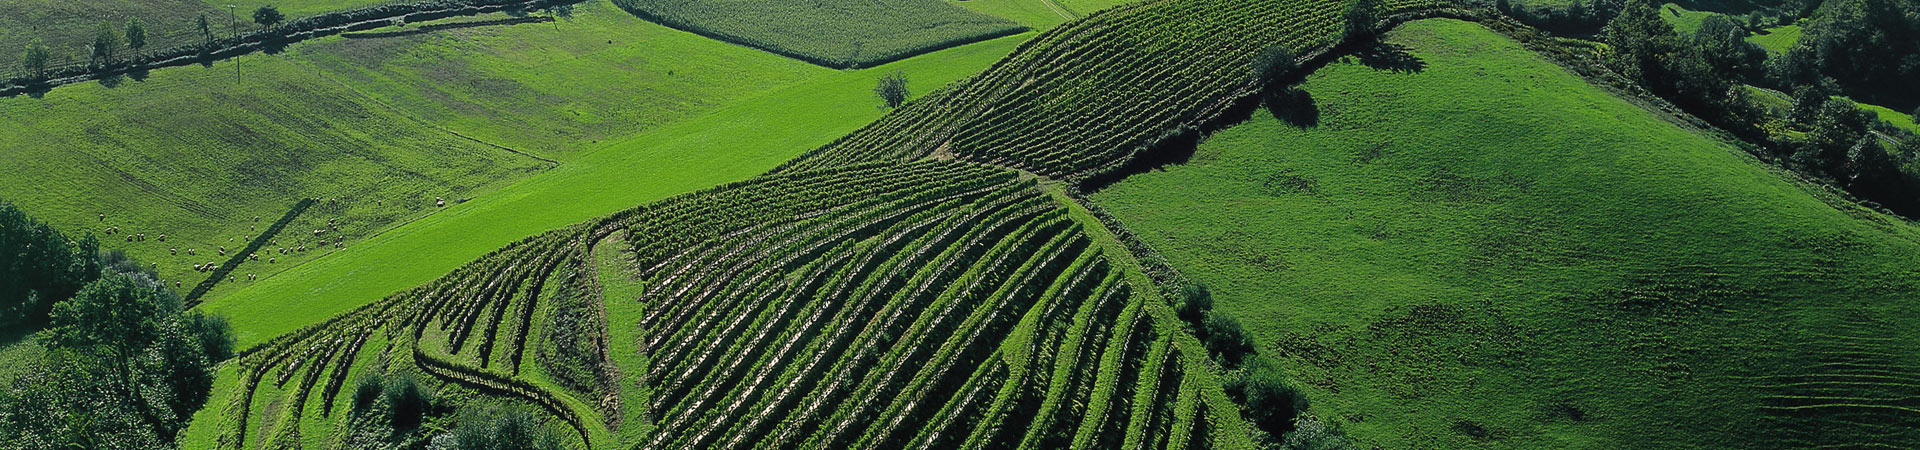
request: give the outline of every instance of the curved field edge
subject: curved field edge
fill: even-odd
[[[633,246],[635,268],[654,267],[635,274],[649,281],[641,300],[650,306],[644,316],[608,315],[606,325],[614,328],[638,326],[642,330],[684,330],[670,334],[657,334],[641,343],[640,353],[657,367],[624,365],[613,370],[649,374],[645,385],[665,395],[712,395],[760,386],[811,389],[828,396],[851,395],[855,406],[835,406],[838,426],[824,428],[823,416],[808,417],[812,409],[763,409],[800,415],[801,423],[819,423],[807,445],[895,446],[912,435],[897,430],[897,422],[883,422],[878,410],[863,406],[867,402],[891,398],[885,391],[937,400],[949,395],[960,396],[954,383],[933,381],[975,370],[966,360],[980,361],[982,369],[1001,364],[1006,355],[979,360],[990,352],[997,355],[1026,345],[1017,337],[1061,328],[1051,325],[1012,334],[1015,339],[999,343],[990,340],[1008,336],[988,329],[1013,326],[1012,317],[1000,313],[990,300],[1005,295],[1005,301],[1039,301],[1021,323],[1049,324],[1066,316],[1049,319],[1041,305],[1057,301],[1054,294],[1032,297],[1018,293],[1041,286],[1004,277],[1005,287],[991,296],[980,296],[987,292],[970,288],[952,291],[962,285],[988,287],[981,282],[1001,283],[1001,276],[985,276],[987,272],[1015,269],[1011,274],[1071,274],[1079,271],[1051,272],[1044,267],[1060,268],[1065,259],[1041,257],[1081,246],[1061,245],[1082,238],[1078,232],[1050,233],[1041,230],[1093,229],[1095,243],[1086,257],[1102,254],[1118,255],[1118,278],[1138,292],[1121,310],[1118,303],[1103,308],[1118,314],[1106,338],[1067,346],[1093,349],[1102,356],[1099,366],[1063,362],[1062,367],[1092,375],[1058,381],[1081,393],[1082,401],[1066,403],[1075,409],[1033,419],[1035,428],[1071,419],[1079,423],[1074,447],[1109,446],[1119,439],[1181,443],[1167,446],[1182,449],[1187,441],[1211,442],[1214,447],[1251,448],[1233,406],[1225,397],[1204,350],[1185,331],[1153,288],[1137,284],[1145,280],[1119,249],[1110,234],[1060,194],[1042,194],[1019,174],[994,168],[952,163],[918,163],[899,165],[863,165],[811,174],[756,179],[677,197],[524,240],[467,265],[446,277],[255,347],[226,363],[215,391],[223,395],[212,400],[218,413],[203,411],[190,428],[186,442],[211,448],[244,448],[264,443],[280,446],[325,442],[308,423],[343,407],[337,400],[351,370],[361,367],[421,373],[449,392],[470,392],[532,406],[547,411],[557,429],[574,431],[579,443],[595,448],[606,447],[615,435],[646,440],[621,444],[650,447],[668,444],[709,446],[724,443],[710,439],[733,436],[730,446],[753,443],[758,416],[741,417],[741,431],[718,436],[683,435],[726,423],[688,427],[679,420],[711,421],[710,412],[692,405],[665,409],[657,402],[653,413],[641,416],[676,422],[654,429],[652,437],[613,432],[628,414],[587,399],[625,388],[583,386],[531,375],[544,365],[524,356],[540,344],[529,319],[555,296],[589,296],[593,302],[617,302],[634,300],[600,297],[597,277],[580,267],[595,264],[589,250],[614,234],[624,234]],[[880,333],[902,333],[900,343],[887,358],[850,363],[833,359],[831,371],[803,370],[774,378],[752,377],[756,382],[733,385],[730,367],[680,364],[739,360],[735,357],[720,358],[712,353],[729,340],[750,344],[725,351],[741,353],[746,358],[770,358],[772,366],[756,365],[740,369],[763,370],[784,364],[796,368],[803,361],[779,358],[789,350],[763,350],[758,337],[726,333],[754,315],[734,316],[719,313],[730,309],[763,307],[746,296],[759,278],[776,286],[797,280],[791,276],[772,278],[735,276],[736,270],[799,270],[795,275],[814,271],[805,261],[849,251],[848,256],[881,248],[866,246],[872,237],[912,230],[931,238],[941,235],[951,236],[924,242],[1000,242],[990,250],[970,244],[948,248],[938,259],[948,262],[909,269],[913,279],[875,274],[869,281],[892,287],[871,292],[895,299],[874,305],[884,311],[900,308],[929,308],[925,317],[899,312],[876,315],[823,312],[851,326],[872,319],[867,329],[883,324]],[[978,223],[983,229],[1023,230],[1009,234],[954,231],[912,224],[918,218],[939,219],[941,210],[1001,218]],[[932,422],[930,431],[988,430],[966,442],[982,443],[1018,422],[988,428],[983,420],[1018,420],[990,414],[961,416]],[[872,339],[871,332],[849,333],[860,328],[830,329],[786,335],[800,346],[814,348],[807,340]],[[717,377],[697,386],[713,386],[703,391],[688,391],[683,385],[651,377],[680,372],[680,367]],[[880,193],[881,203],[861,202],[878,208],[851,217],[820,213],[846,209],[833,202],[848,198],[867,198]],[[981,404],[958,400],[926,403],[921,406],[895,403],[902,413],[927,415],[959,405]],[[906,289],[887,295],[888,289],[941,286],[933,281],[957,275],[957,284],[939,297]],[[819,324],[800,315],[769,310],[756,315],[808,328]],[[862,307],[859,302],[843,303],[838,296],[821,297],[822,301],[795,311]],[[808,380],[819,375],[850,382],[864,379],[856,374],[876,370],[853,391],[854,385],[818,384]],[[821,289],[858,279],[821,278],[820,274],[799,278]],[[719,246],[699,254],[723,257],[710,263],[694,264],[695,250],[706,245]],[[1178,405],[1156,405],[1131,398],[1135,393],[1145,400],[1151,395],[1180,400]],[[648,398],[619,397],[624,408],[646,408]],[[720,284],[699,288],[697,297],[679,297],[702,284],[683,284],[709,278]],[[871,428],[858,440],[844,425],[865,422]],[[905,372],[897,371],[918,365],[930,354],[943,363]],[[1015,194],[1026,207],[1007,209],[991,205],[1014,206],[998,194]],[[784,302],[797,306],[811,302],[804,290]],[[964,325],[953,312],[964,313],[973,302],[980,302]],[[768,252],[793,255],[776,261],[756,256]],[[702,325],[712,320],[731,321],[736,324],[714,328]],[[758,401],[779,404],[788,391]],[[689,353],[685,345],[709,345],[709,350]],[[708,317],[697,322],[678,323],[676,317]],[[634,349],[622,341],[613,347],[617,353]],[[779,443],[787,430],[763,437]],[[746,214],[733,216],[712,213],[729,209]],[[1043,434],[1026,438],[1030,442],[1055,438]],[[769,227],[754,225],[768,221],[792,224]],[[680,336],[707,335],[709,339],[683,340]],[[902,384],[913,371],[919,371],[914,383]],[[589,330],[571,329],[567,332],[607,335]],[[923,431],[914,443],[934,438]],[[649,300],[656,295],[668,295],[667,301]],[[756,205],[760,210],[738,210],[745,205]],[[750,395],[732,403],[756,401]],[[1021,380],[1007,380],[1009,388],[1017,386]],[[914,213],[925,205],[939,208]],[[712,311],[690,316],[697,308]],[[1017,266],[1010,263],[1029,258],[1029,262]],[[749,237],[744,248],[734,243]],[[1044,246],[1031,246],[1044,241],[1053,242]],[[590,355],[573,355],[577,358],[596,358]],[[897,230],[875,235],[881,229]],[[835,290],[852,288],[851,283]],[[788,291],[776,288],[771,294]]]
[[[1431,19],[1390,32],[1383,58],[1354,58],[1322,68],[1300,86],[1306,100],[1281,105],[1310,112],[1311,122],[1289,124],[1264,111],[1200,144],[1188,161],[1131,177],[1091,196],[1179,270],[1212,289],[1218,309],[1234,314],[1257,336],[1262,350],[1283,357],[1294,380],[1308,387],[1316,409],[1364,444],[1390,447],[1605,448],[1654,446],[1672,448],[1847,446],[1912,446],[1914,415],[1896,407],[1912,394],[1913,338],[1915,270],[1907,263],[1920,253],[1920,232],[1910,222],[1862,207],[1609,94],[1477,24]]]
[[[942,51],[872,69],[831,74],[748,98],[705,115],[673,123],[624,141],[605,144],[558,167],[404,225],[253,284],[208,298],[201,309],[233,316],[238,346],[245,348],[437,276],[469,260],[522,237],[667,196],[753,176],[804,150],[863,124],[880,114],[869,100],[872,81],[881,74],[902,69],[920,83],[936,84],[959,78],[980,68],[1023,39],[1016,36]],[[766,111],[804,111],[808,113],[770,114]]]

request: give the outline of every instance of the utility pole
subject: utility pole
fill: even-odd
[[[235,42],[238,42],[237,15],[237,5],[231,4],[227,5],[230,11],[230,29]],[[236,87],[241,83],[241,71],[239,54],[234,57],[236,68]]]

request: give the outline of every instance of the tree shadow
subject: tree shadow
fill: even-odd
[[[140,68],[138,69],[131,70],[126,73],[129,78],[137,82],[144,82],[150,77],[150,70],[145,68]]]
[[[1396,44],[1375,42],[1353,53],[1361,64],[1376,70],[1386,70],[1398,73],[1415,73],[1422,72],[1427,65],[1424,61],[1408,52],[1408,48],[1402,45]]]
[[[1298,128],[1312,128],[1317,127],[1319,119],[1319,112],[1315,100],[1310,93],[1304,90],[1295,88],[1286,88],[1266,95],[1263,100],[1264,105],[1274,118]]]

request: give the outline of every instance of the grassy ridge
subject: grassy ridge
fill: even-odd
[[[1676,126],[1600,90],[1477,24],[1438,20],[1409,24],[1388,37],[1401,57],[1336,63],[1318,71],[1301,86],[1313,99],[1313,126],[1293,127],[1264,113],[1203,143],[1187,163],[1132,177],[1092,196],[1188,274],[1212,288],[1219,308],[1243,320],[1264,351],[1284,357],[1295,380],[1308,387],[1317,409],[1366,446],[1393,448],[1791,448],[1822,445],[1915,445],[1914,414],[1898,409],[1915,392],[1913,291],[1920,279],[1909,261],[1920,255],[1920,229],[1776,173],[1734,149]]]
[[[622,0],[621,6],[636,15],[674,27],[835,68],[866,67],[941,48],[1024,31],[1023,27],[1003,18],[978,13],[938,0],[787,2],[759,0]]]

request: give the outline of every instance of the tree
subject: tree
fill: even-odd
[[[162,321],[178,308],[177,304],[169,305],[167,299],[150,287],[156,282],[136,279],[134,275],[112,274],[91,282],[71,299],[56,304],[53,309],[48,337],[57,345],[74,348],[103,350],[123,364],[130,360],[158,338]]]
[[[1356,0],[1347,5],[1342,14],[1345,21],[1345,35],[1348,39],[1359,40],[1372,38],[1374,34],[1378,32],[1378,22],[1384,18],[1384,7],[1380,0]]]
[[[266,28],[272,28],[283,21],[285,17],[275,6],[269,5],[258,8],[253,14],[253,18],[254,22]]]
[[[1839,95],[1837,84],[1830,78],[1824,78],[1817,82],[1796,87],[1792,95],[1792,104],[1789,114],[1789,120],[1802,123],[1812,123],[1822,109],[1832,96]]]
[[[1673,28],[1659,16],[1657,6],[1648,0],[1629,0],[1617,16],[1604,27],[1605,42],[1611,47],[1607,62],[1617,71],[1631,79],[1642,81],[1657,89],[1669,85],[1665,72],[1665,64],[1676,48],[1677,35]]]
[[[1916,109],[1911,113],[1910,118],[1915,124],[1920,124],[1920,107],[1916,107]]]
[[[558,23],[560,19],[566,19],[570,20],[573,16],[574,9],[574,5],[570,3],[561,3],[548,6],[545,10],[555,18],[555,27],[558,28]]]
[[[50,52],[41,39],[36,38],[30,42],[25,51],[23,57],[23,67],[31,77],[38,78],[43,77],[50,61]]]
[[[902,71],[896,71],[880,78],[874,90],[875,94],[883,100],[889,108],[897,108],[905,102],[909,94],[907,77]]]
[[[1297,389],[1285,381],[1285,376],[1278,362],[1268,357],[1261,356],[1253,358],[1223,385],[1229,396],[1236,397],[1244,407],[1244,417],[1271,436],[1284,436],[1291,428],[1296,417],[1307,408],[1306,400]]]
[[[1283,45],[1274,45],[1264,50],[1252,60],[1251,74],[1252,82],[1263,91],[1270,91],[1280,87],[1280,82],[1299,68],[1297,57],[1292,50]]]
[[[97,29],[92,43],[89,48],[92,64],[103,64],[110,63],[120,43],[120,36],[111,25],[102,23]]]
[[[196,19],[196,26],[203,36],[206,42],[210,44],[214,38],[208,18],[205,13],[200,13]]]
[[[147,35],[142,20],[136,17],[129,20],[125,26],[124,35],[127,45],[137,53],[147,45]]]
[[[1202,344],[1211,354],[1222,361],[1227,367],[1239,366],[1245,356],[1255,351],[1255,342],[1238,321],[1229,316],[1217,313],[1208,313],[1201,331]]]
[[[35,220],[24,211],[0,199],[0,255],[5,255],[0,261],[0,329],[36,329],[45,324],[54,303],[71,297],[99,276],[100,270],[95,256],[99,243],[89,234],[72,239],[48,225]]]

